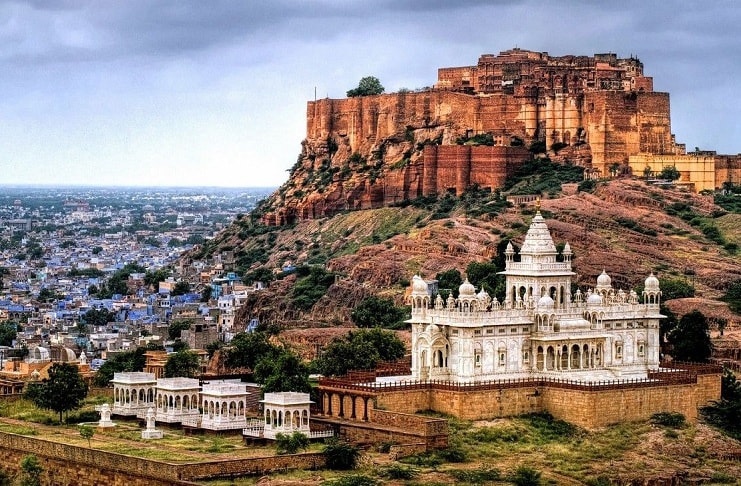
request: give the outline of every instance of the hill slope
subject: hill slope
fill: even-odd
[[[410,278],[415,272],[428,279],[449,268],[463,271],[470,262],[487,262],[496,256],[496,246],[506,240],[521,243],[535,209],[531,203],[508,207],[495,195],[481,193],[469,197],[417,200],[406,206],[349,212],[283,227],[268,227],[258,224],[259,214],[243,217],[190,257],[207,259],[227,250],[234,252],[236,270],[244,274],[247,281],[285,275],[278,269],[309,264],[323,264],[328,271],[339,275],[315,303],[296,305],[295,283],[306,276],[291,274],[272,282],[267,291],[256,293],[242,309],[239,320],[242,324],[252,317],[287,327],[337,325],[348,323],[351,308],[371,293],[391,296],[401,303]],[[569,242],[575,255],[576,283],[584,289],[593,287],[603,268],[612,277],[614,286],[625,289],[638,287],[651,271],[662,277],[687,278],[705,297],[718,297],[731,282],[741,279],[741,262],[735,254],[735,242],[741,241],[736,214],[727,214],[712,203],[712,197],[650,186],[639,180],[621,179],[598,184],[592,193],[571,191],[542,201],[542,211],[556,243]]]

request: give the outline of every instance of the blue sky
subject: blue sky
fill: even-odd
[[[364,76],[376,75],[388,91],[434,85],[438,67],[476,64],[479,55],[518,47],[558,55],[609,52],[641,58],[646,75],[654,77],[654,90],[670,92],[673,133],[691,150],[696,147],[734,154],[741,152],[739,80],[741,76],[741,8],[733,1],[553,1],[333,0],[313,1],[265,0],[159,0],[30,0],[0,2],[0,183],[13,184],[276,186],[285,181],[305,135],[306,102],[317,96],[340,98]]]

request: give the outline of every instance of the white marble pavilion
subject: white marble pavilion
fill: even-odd
[[[200,428],[212,430],[222,430],[243,429],[246,425],[246,410],[248,393],[245,384],[230,382],[214,382],[203,384],[201,391],[201,405],[202,413],[200,423]]]
[[[252,420],[243,431],[244,436],[255,437],[263,437],[274,441],[278,433],[289,435],[295,432],[300,432],[310,438],[330,437],[334,435],[332,430],[310,431],[310,407],[312,402],[308,393],[292,392],[277,392],[275,393],[265,393],[262,401],[264,410],[264,420]]]
[[[168,423],[181,423],[185,420],[189,420],[200,415],[199,407],[199,398],[200,387],[199,380],[194,378],[174,377],[176,378],[161,378],[156,381],[156,404],[155,413],[156,421]]]
[[[111,413],[118,415],[144,417],[148,408],[153,407],[155,402],[155,387],[157,382],[154,375],[155,374],[142,372],[120,372],[114,373],[114,377],[111,381],[115,390],[113,392],[114,401]]]
[[[597,285],[583,294],[579,289],[572,295],[571,285],[573,276],[570,245],[566,243],[560,256],[539,210],[532,221],[517,260],[511,243],[505,253],[506,297],[500,302],[482,290],[478,292],[467,280],[460,286],[458,298],[449,297],[445,302],[439,294],[433,299],[429,286],[420,276],[414,276],[411,295],[412,315],[412,377],[418,380],[444,380],[463,382],[537,377],[589,381],[646,378],[649,371],[659,367],[659,320],[664,317],[659,313],[660,291],[658,279],[652,274],[646,279],[641,303],[635,291],[612,288],[611,277],[604,271],[597,279]]]

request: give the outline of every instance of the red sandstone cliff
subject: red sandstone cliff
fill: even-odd
[[[287,183],[272,198],[263,221],[272,225],[327,216],[344,210],[376,208],[423,196],[453,192],[459,194],[473,185],[496,190],[518,165],[532,156],[525,148],[537,141],[547,148],[564,146],[557,159],[593,168],[601,175],[607,175],[614,164],[626,164],[630,155],[642,153],[663,154],[679,151],[670,132],[669,94],[653,92],[651,79],[643,76],[643,65],[636,59],[619,59],[611,54],[555,57],[517,49],[495,56],[483,55],[476,67],[440,69],[437,88],[418,92],[405,92],[341,99],[324,99],[308,102],[306,139]],[[489,145],[470,146],[457,144],[479,135],[489,136]]]

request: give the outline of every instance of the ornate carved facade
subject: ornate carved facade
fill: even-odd
[[[657,278],[651,274],[646,280],[641,303],[636,292],[613,289],[610,277],[604,272],[598,277],[596,286],[584,294],[579,290],[572,294],[571,250],[567,242],[559,258],[545,221],[538,210],[530,226],[517,261],[511,243],[506,249],[506,296],[501,303],[482,290],[478,294],[468,279],[460,286],[457,300],[451,294],[445,302],[439,294],[434,299],[429,290],[430,285],[417,275],[412,281],[412,374],[415,379],[466,382],[534,377],[560,378],[590,382],[631,378],[646,378],[649,371],[659,368],[659,306],[661,293]]]

